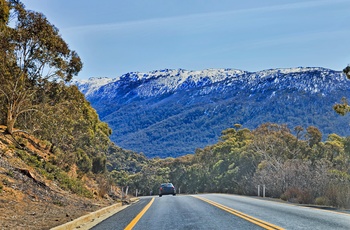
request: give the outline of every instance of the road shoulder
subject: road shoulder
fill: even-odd
[[[90,229],[99,223],[119,212],[124,209],[130,206],[131,205],[122,205],[122,203],[117,203],[88,214],[78,218],[74,220],[59,226],[53,228],[50,230],[74,230],[72,229],[86,230]],[[131,204],[138,202],[140,200],[137,198],[133,199],[131,199]]]

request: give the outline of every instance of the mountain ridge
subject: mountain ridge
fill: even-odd
[[[111,138],[115,143],[121,147],[144,153],[149,157],[159,157],[178,156],[193,153],[195,149],[216,142],[222,130],[231,127],[235,123],[239,123],[248,128],[254,128],[264,122],[287,123],[291,129],[298,125],[305,127],[312,125],[320,128],[325,135],[335,132],[348,136],[348,124],[345,117],[340,117],[332,110],[332,106],[344,96],[349,97],[349,91],[350,83],[342,72],[320,67],[298,67],[290,68],[272,69],[254,72],[232,69],[208,69],[200,71],[190,71],[181,69],[173,70],[168,69],[152,71],[147,73],[131,72],[114,79],[99,78],[81,82],[74,82],[85,95],[87,99],[97,111],[101,119],[109,124],[114,131]]]
[[[232,69],[228,68],[224,69],[207,69],[200,71],[195,71],[180,69],[167,69],[151,71],[146,73],[144,72],[130,72],[122,75],[122,76],[114,78],[100,77],[92,77],[87,80],[79,80],[72,83],[78,85],[80,90],[87,96],[93,93],[101,87],[110,84],[116,84],[117,82],[124,81],[134,82],[141,81],[148,81],[154,79],[167,77],[169,76],[176,77],[181,76],[177,83],[183,83],[187,81],[198,83],[200,79],[204,81],[208,79],[213,83],[219,82],[227,79],[228,78],[233,78],[233,80],[235,76],[253,75],[254,77],[258,76],[258,77],[262,78],[281,73],[282,74],[299,73],[309,71],[329,71],[342,73],[339,71],[335,71],[330,69],[319,67],[297,67],[295,68],[284,68],[270,69],[254,72],[245,71],[236,69]],[[178,88],[179,84],[175,84],[175,86],[173,86],[173,90]],[[173,83],[175,82],[160,82],[163,83]],[[85,90],[89,89],[89,91]]]

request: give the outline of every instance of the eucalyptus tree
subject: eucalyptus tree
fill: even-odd
[[[4,104],[6,117],[4,122],[7,127],[7,132],[11,134],[14,132],[14,127],[18,118],[24,114],[38,111],[43,101],[43,96],[48,92],[52,82],[69,82],[73,76],[78,74],[82,67],[82,63],[76,52],[69,49],[68,45],[61,37],[57,28],[49,22],[42,13],[26,10],[24,5],[19,0],[11,0],[7,1],[1,0],[1,6],[5,5],[9,7],[11,14],[11,22],[10,24],[5,10],[1,10],[1,22],[3,25],[1,28],[0,39],[1,43],[0,48],[0,81],[3,85],[0,89],[0,99]]]
[[[1,27],[5,26],[8,21],[9,15],[9,4],[8,2],[4,0],[0,0],[0,27]]]
[[[343,71],[346,75],[349,80],[350,78],[350,65],[347,66],[347,67],[343,69]]]
[[[350,107],[346,98],[344,97],[343,97],[340,103],[334,105],[333,108],[337,113],[343,116],[350,112]],[[343,73],[346,74],[347,78],[350,79],[350,65],[347,66],[347,67],[343,69]]]

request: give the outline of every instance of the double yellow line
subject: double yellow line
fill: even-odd
[[[280,227],[267,222],[238,211],[223,205],[210,200],[202,197],[196,196],[192,196],[210,204],[223,210],[243,219],[248,221],[261,227],[268,230],[284,230],[284,229]],[[126,230],[131,230],[137,223],[150,207],[154,201],[153,197],[151,200],[143,209],[128,225],[125,229]]]
[[[250,216],[246,214],[233,209],[220,204],[205,198],[197,196],[192,196],[194,197],[210,204],[221,209],[230,213],[241,218],[257,225],[265,229],[272,230],[283,230],[283,228],[261,220],[257,218]]]

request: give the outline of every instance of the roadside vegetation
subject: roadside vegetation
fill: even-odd
[[[315,126],[304,129],[300,126],[291,131],[286,125],[266,123],[254,130],[245,129],[237,125],[222,132],[221,140],[216,144],[201,149],[197,149],[195,154],[176,158],[154,159],[139,172],[121,179],[133,189],[137,189],[146,195],[152,192],[157,193],[159,184],[164,181],[171,181],[183,193],[193,193],[214,192],[231,193],[249,195],[257,195],[257,187],[266,185],[266,196],[282,199],[286,201],[298,203],[324,205],[345,208],[350,208],[350,138],[341,137],[335,134],[329,135],[326,141],[322,142],[322,134]]]
[[[82,63],[76,52],[72,51],[60,36],[57,29],[40,13],[26,10],[23,4],[16,0],[0,0],[0,125],[0,195],[6,194],[13,195],[17,190],[29,194],[43,187],[43,192],[61,190],[86,198],[120,198],[120,190],[112,186],[129,187],[129,192],[146,195],[156,194],[161,183],[170,181],[183,193],[217,192],[250,195],[257,195],[257,186],[266,185],[266,196],[280,198],[287,201],[350,208],[350,138],[331,134],[323,141],[322,134],[317,127],[295,127],[292,131],[285,125],[266,123],[253,130],[245,129],[238,124],[231,128],[224,130],[218,143],[201,149],[197,149],[195,153],[176,158],[158,158],[148,159],[141,153],[137,153],[119,148],[110,141],[111,130],[106,123],[100,121],[98,115],[76,86],[69,85],[70,80],[82,69]],[[346,114],[350,109],[345,98],[342,104],[335,106],[335,110],[341,114]],[[64,196],[52,195],[51,200],[57,206],[69,205],[68,201],[64,203]],[[26,188],[24,178],[29,178],[33,185],[30,191]]]
[[[0,122],[2,127],[0,144],[7,144],[24,163],[46,179],[55,181],[60,188],[85,197],[103,197],[107,192],[105,188],[111,185],[106,167],[108,149],[113,145],[110,140],[111,130],[106,123],[101,122],[96,112],[77,87],[69,84],[72,78],[79,73],[83,65],[77,53],[69,48],[68,44],[62,39],[57,28],[49,22],[43,14],[38,12],[27,10],[21,2],[16,0],[0,0]],[[92,180],[101,188],[88,189],[87,181]],[[29,149],[28,144],[34,149],[45,152],[45,158]],[[5,147],[1,156],[6,158],[8,152]]]

